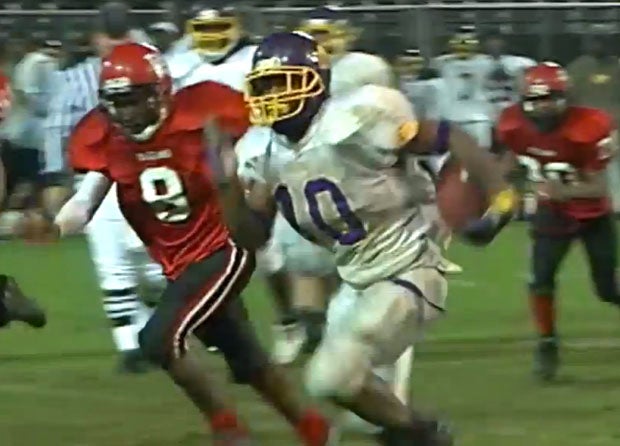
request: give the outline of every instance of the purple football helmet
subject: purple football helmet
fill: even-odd
[[[329,94],[330,69],[328,56],[312,37],[302,32],[278,32],[265,37],[259,45],[254,55],[252,71],[246,76],[246,99],[250,107],[250,120],[253,124],[272,127],[276,132],[286,136],[293,141],[299,141],[306,132],[312,120]]]

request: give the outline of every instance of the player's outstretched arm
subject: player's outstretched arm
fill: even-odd
[[[213,122],[207,122],[204,127],[205,136],[208,143],[208,155],[212,169],[216,174],[218,191],[224,219],[234,241],[247,249],[256,250],[262,247],[269,240],[275,209],[274,205],[272,213],[265,210],[269,207],[265,184],[242,178],[239,174],[239,165],[232,136]]]
[[[406,143],[405,148],[415,153],[440,153],[448,150],[460,160],[465,170],[483,186],[488,193],[490,206],[482,218],[473,222],[462,231],[462,236],[474,244],[483,245],[490,243],[501,230],[511,219],[518,202],[517,194],[505,177],[505,171],[488,151],[482,148],[468,135],[455,125],[451,125],[446,121],[421,121],[416,134]]]
[[[69,235],[80,233],[88,223],[100,205],[112,184],[106,176],[98,172],[88,172],[76,192],[62,207],[54,219],[51,218],[43,212],[32,211],[25,214],[17,231],[22,238],[32,241],[51,241]]]
[[[266,244],[270,237],[273,220],[275,216],[275,207],[264,184],[256,183],[246,186],[235,174],[224,181],[219,182],[220,199],[222,203],[224,218],[235,242],[248,249],[257,250]]]

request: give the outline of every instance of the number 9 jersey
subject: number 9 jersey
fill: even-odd
[[[296,145],[271,131],[271,141],[267,148],[259,142],[265,135],[265,128],[252,128],[236,145],[239,162],[239,176],[271,185],[278,208],[294,229],[306,238],[333,251],[340,276],[353,286],[362,287],[393,276],[418,264],[428,248],[426,233],[428,226],[420,212],[414,187],[408,179],[398,149],[417,133],[417,122],[408,100],[397,90],[368,84],[350,93],[328,99],[314,119],[303,139]]]
[[[164,272],[169,279],[175,279],[189,264],[202,260],[225,245],[230,237],[221,215],[214,175],[207,160],[203,127],[210,118],[234,137],[240,137],[249,127],[247,110],[242,95],[223,85],[212,82],[204,82],[179,91],[173,96],[169,114],[164,122],[151,139],[141,142],[127,138],[108,118],[102,110],[96,109],[85,116],[76,127],[69,141],[69,153],[71,164],[76,171],[93,171],[100,172],[117,184],[117,192],[120,208],[125,218],[148,249],[152,257],[163,266]]]

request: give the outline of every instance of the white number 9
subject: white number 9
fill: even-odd
[[[174,170],[167,167],[154,167],[145,169],[140,176],[140,184],[142,192],[142,199],[152,207],[156,217],[162,222],[171,223],[176,223],[188,220],[190,213],[190,208],[181,179],[178,174]]]

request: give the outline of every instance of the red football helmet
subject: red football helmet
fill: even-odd
[[[558,64],[551,62],[543,62],[527,69],[524,74],[522,92],[522,105],[524,113],[537,124],[547,129],[551,129],[559,123],[564,115],[568,105],[567,95],[569,88],[569,78],[567,72]]]
[[[127,43],[116,46],[108,56],[102,60],[102,64],[99,93],[100,101],[114,123],[121,128],[127,136],[137,141],[144,141],[150,138],[168,116],[172,92],[172,80],[167,67],[159,51],[155,48],[147,45],[134,43]]]

